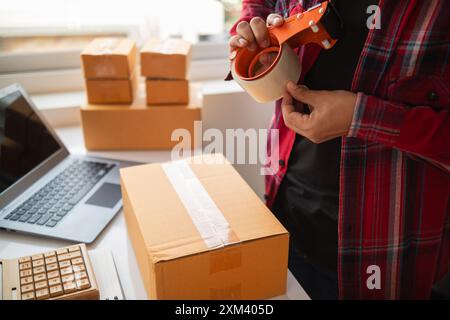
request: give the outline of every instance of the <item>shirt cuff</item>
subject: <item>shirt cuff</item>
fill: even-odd
[[[362,116],[360,116],[364,113],[364,109],[366,102],[367,98],[366,97],[363,93],[359,92],[358,91],[357,95],[354,111],[352,120],[349,131],[347,135],[347,137],[354,137],[354,138],[358,137],[358,133],[361,126],[361,120]]]

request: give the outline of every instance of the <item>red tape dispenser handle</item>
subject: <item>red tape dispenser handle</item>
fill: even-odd
[[[290,81],[297,82],[301,73],[301,66],[297,55],[293,49],[309,43],[315,43],[327,50],[332,48],[336,44],[342,25],[340,18],[332,4],[327,1],[319,4],[301,13],[291,16],[285,20],[282,26],[277,27],[269,26],[271,45],[267,48],[251,51],[246,48],[239,48],[230,54],[231,66],[231,73],[236,82],[258,102],[269,102],[280,98],[283,94],[286,83]],[[264,54],[270,54],[273,59],[270,64],[263,65],[260,61],[260,57]]]

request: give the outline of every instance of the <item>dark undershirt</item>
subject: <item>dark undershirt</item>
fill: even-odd
[[[337,225],[338,216],[341,137],[319,144],[315,144],[297,134],[295,141],[288,163],[287,171],[276,198],[273,208],[274,212],[291,234],[291,243],[297,251],[318,266],[331,271],[336,271],[337,265],[338,230]],[[344,30],[337,44],[330,50],[322,50],[315,64],[306,76],[304,84],[312,90],[350,90],[354,74],[368,31],[366,21],[369,16],[366,12],[368,6],[379,2],[374,0],[361,0],[357,1],[342,0],[333,1],[344,23]]]

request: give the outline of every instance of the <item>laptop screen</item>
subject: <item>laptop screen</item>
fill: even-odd
[[[30,106],[20,91],[14,91],[4,96],[0,97],[0,194],[20,179],[61,148],[58,143]]]

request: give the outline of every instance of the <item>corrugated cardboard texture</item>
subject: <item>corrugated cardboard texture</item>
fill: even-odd
[[[96,38],[82,51],[81,56],[85,78],[90,79],[96,79],[100,78],[107,79],[130,79],[133,73],[135,66],[137,49],[134,41],[130,39],[120,38]]]
[[[176,129],[183,128],[189,131],[192,139],[191,146],[194,146],[194,121],[201,121],[201,106],[192,104],[187,106],[155,106],[147,107],[144,92],[138,90],[137,94],[138,96],[131,105],[103,105],[89,104],[81,106],[81,116],[85,145],[87,149],[92,150],[171,150],[179,141],[171,141],[172,132]]]
[[[187,104],[189,100],[189,82],[186,80],[160,80],[146,79],[146,91],[147,103],[148,105],[169,104]]]
[[[189,42],[179,39],[170,39],[166,40],[152,39],[145,44],[141,50],[141,75],[149,78],[170,79],[187,79],[187,76],[190,63],[191,49],[191,45]]]
[[[86,90],[88,102],[91,104],[128,104],[132,103],[134,98],[137,87],[138,78],[136,74],[134,74],[131,79],[119,80],[121,79],[86,79]]]
[[[165,299],[260,299],[283,294],[286,288],[287,259],[288,255],[288,233],[228,162],[222,164],[191,164],[190,166],[199,180],[222,213],[241,242],[236,244],[213,250],[209,250],[159,164],[144,165],[121,170],[122,188],[126,221],[147,291],[150,298]]]

